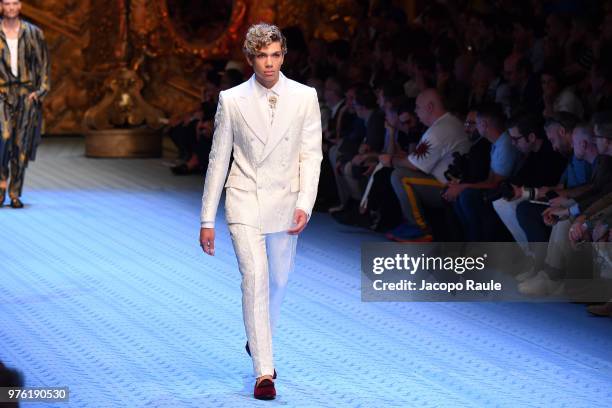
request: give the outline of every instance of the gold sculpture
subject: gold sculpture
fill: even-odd
[[[84,121],[86,128],[98,130],[116,128],[131,128],[141,126],[146,126],[156,130],[163,125],[164,115],[162,111],[150,105],[142,98],[141,91],[144,85],[142,80],[134,69],[119,68],[105,80],[106,93],[100,102],[86,111]]]
[[[23,3],[23,14],[44,30],[50,47],[52,67],[52,91],[46,99],[45,108],[46,132],[52,134],[77,133],[84,134],[90,126],[116,126],[123,122],[127,126],[143,121],[150,126],[156,126],[153,117],[174,115],[194,109],[199,103],[203,81],[200,73],[211,58],[241,58],[240,39],[248,24],[261,21],[271,21],[282,27],[297,25],[302,28],[307,38],[312,35],[329,40],[345,37],[353,32],[355,20],[348,0],[233,0],[231,15],[221,35],[216,39],[206,43],[185,37],[176,27],[170,15],[171,0],[31,0]],[[101,106],[111,109],[104,119]],[[113,87],[130,91],[120,91],[116,96]],[[130,66],[130,61],[138,61],[138,67]],[[111,104],[108,98],[115,98]]]

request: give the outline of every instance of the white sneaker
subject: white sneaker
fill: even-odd
[[[536,276],[537,272],[537,271],[534,266],[532,266],[525,271],[515,276],[515,279],[519,282],[523,282]]]
[[[345,206],[346,205],[340,204],[342,205],[335,206],[328,209],[328,213],[332,213],[337,212],[344,210]]]
[[[544,270],[541,270],[533,277],[519,284],[518,287],[519,292],[528,296],[559,296],[563,294],[564,290],[564,286],[563,282],[551,280],[548,275]]]

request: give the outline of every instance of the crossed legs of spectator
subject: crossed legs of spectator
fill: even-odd
[[[569,229],[572,223],[568,220],[563,220],[555,224],[551,232],[546,254],[544,267],[536,272],[533,276],[520,283],[518,287],[520,292],[526,295],[533,296],[559,295],[563,293],[564,287],[562,279],[565,277],[565,269],[569,263],[569,259],[573,254],[569,239]]]
[[[453,203],[453,208],[462,225],[465,235],[466,242],[478,242],[497,241],[498,229],[500,222],[490,202],[485,202],[484,197],[487,190],[467,188],[461,193]]]
[[[441,208],[444,204],[441,195],[443,185],[436,179],[432,176],[416,171],[404,168],[400,168],[393,171],[391,175],[391,183],[402,208],[402,212],[405,222],[385,235],[390,239],[399,242],[425,242],[434,240],[425,219],[424,212],[424,206]]]
[[[342,174],[336,174],[339,190],[339,194],[343,203],[341,209],[330,209],[335,220],[342,224],[366,227],[370,227],[371,222],[367,214],[361,214],[359,210],[359,203],[362,197],[364,189],[363,182],[366,180],[365,177],[356,177],[353,173],[353,164],[350,162],[344,164]]]
[[[344,210],[348,208],[350,204],[351,196],[350,192],[350,188],[347,184],[342,172],[336,172],[334,169],[334,175],[337,189],[338,197],[340,202],[339,205],[329,208],[328,212],[332,213]],[[332,168],[336,169],[338,161],[338,145],[331,147],[329,153],[329,157]],[[356,205],[356,201],[354,204]]]
[[[543,211],[548,207],[526,201],[524,201],[518,204],[516,212],[518,222],[525,233],[528,241],[530,252],[533,256],[533,263],[532,267],[525,271],[515,276],[519,282],[523,282],[535,276],[537,272],[545,268],[545,260],[548,246],[544,244],[549,242],[551,232],[551,228],[544,223],[542,215]]]

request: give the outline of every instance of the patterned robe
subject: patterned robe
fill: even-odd
[[[50,66],[47,47],[42,30],[28,22],[21,20],[18,36],[18,75],[14,76],[11,70],[9,46],[4,32],[0,29],[0,177],[5,178],[9,163],[20,168],[20,172],[27,166],[28,160],[34,160],[37,146],[40,140],[42,121],[42,101],[50,88]],[[27,97],[31,92],[36,92],[38,96],[38,101],[29,102]]]

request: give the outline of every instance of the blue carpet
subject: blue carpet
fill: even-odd
[[[173,177],[160,160],[107,160],[83,158],[83,143],[78,139],[46,139],[27,173],[23,210],[0,208],[0,360],[23,371],[28,386],[69,386],[70,403],[46,405],[61,407],[235,407],[264,406],[323,407],[612,407],[612,319],[589,317],[582,305],[566,304],[462,303],[361,303],[360,298],[360,242],[383,240],[380,236],[338,225],[326,214],[316,214],[299,241],[297,261],[274,342],[278,398],[270,403],[252,400],[252,365],[243,348],[245,339],[240,302],[240,276],[220,209],[215,258],[205,257],[198,245],[199,211],[202,182],[201,177]]]

